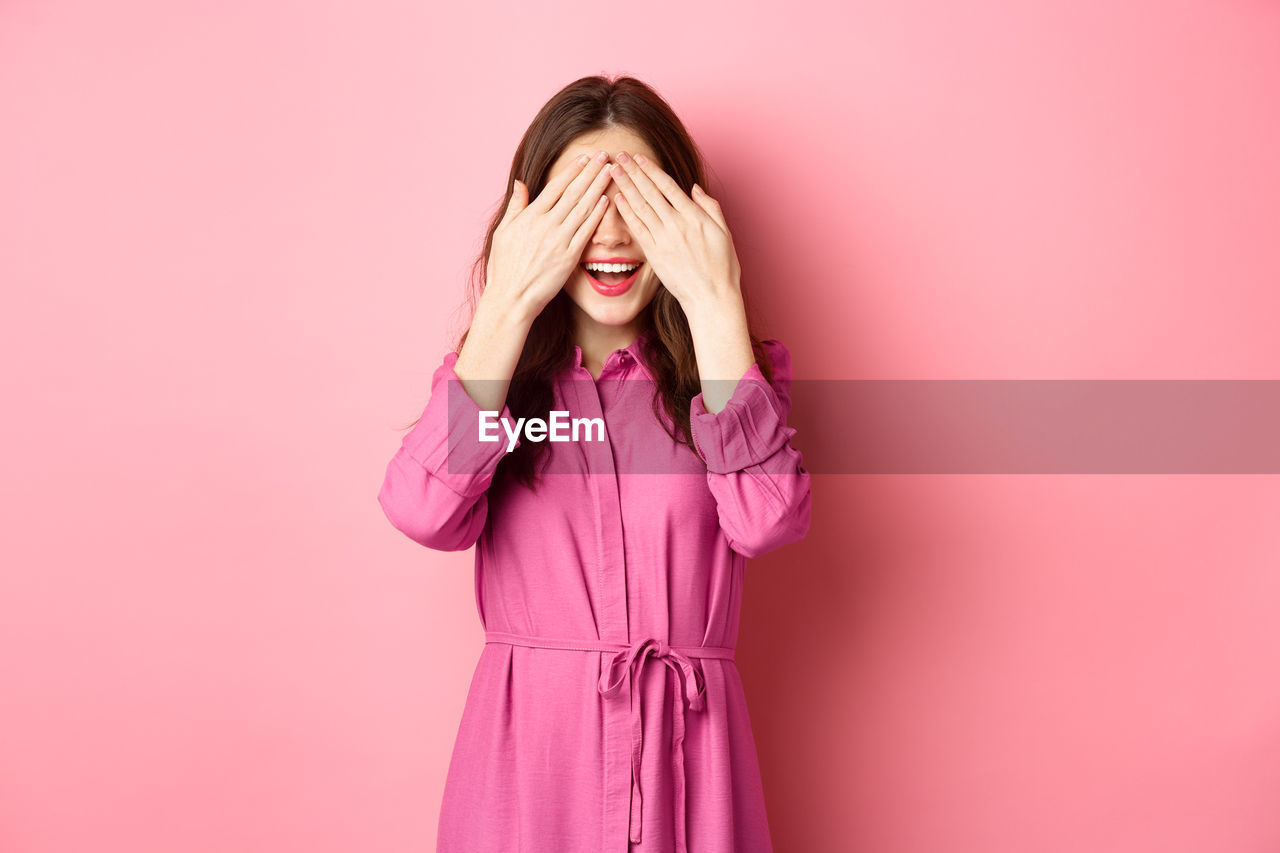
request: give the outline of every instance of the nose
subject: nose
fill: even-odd
[[[615,183],[611,182],[605,192],[609,199],[608,205],[593,235],[592,242],[603,247],[611,247],[625,245],[631,241],[629,231],[614,199],[615,194],[622,192]]]

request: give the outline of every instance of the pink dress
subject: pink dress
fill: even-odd
[[[479,409],[457,381],[451,352],[433,375],[430,400],[388,465],[378,499],[391,524],[413,540],[433,549],[460,550],[475,545],[475,597],[486,640],[475,669],[452,754],[439,818],[438,853],[763,853],[772,849],[758,760],[741,677],[734,661],[747,558],[804,538],[810,522],[809,476],[789,438],[791,359],[780,342],[764,342],[775,370],[771,386],[755,364],[748,368],[723,411],[708,414],[699,393],[692,406],[692,430],[703,459],[665,433],[651,408],[652,381],[637,341],[609,356],[597,381],[577,359],[556,384],[554,408],[605,420],[605,440],[547,443],[548,467],[536,492],[495,473],[508,443],[479,441]]]

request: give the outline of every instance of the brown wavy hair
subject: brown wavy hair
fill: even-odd
[[[687,194],[695,184],[707,188],[702,154],[673,110],[653,88],[633,77],[586,76],[564,87],[543,106],[527,129],[513,157],[504,197],[492,217],[481,251],[472,268],[467,300],[472,314],[483,290],[495,231],[510,200],[515,178],[527,185],[530,201],[543,190],[551,168],[568,144],[581,135],[616,126],[626,127],[647,142],[665,170]],[[640,352],[654,377],[653,413],[664,411],[674,430],[658,416],[668,434],[697,453],[689,428],[691,400],[702,388],[687,318],[677,299],[661,284],[639,319],[643,329],[652,331]],[[505,400],[513,416],[548,418],[553,404],[553,379],[574,361],[571,306],[567,293],[562,289],[532,322]],[[547,447],[545,442],[524,442],[500,461],[497,472],[533,488],[537,478],[535,467]],[[767,381],[772,382],[772,368],[756,333],[749,333],[757,363]],[[463,331],[454,349],[460,353],[470,328]]]

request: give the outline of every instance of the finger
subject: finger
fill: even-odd
[[[513,180],[512,189],[504,214],[499,223],[500,226],[504,225],[516,216],[527,204],[527,188],[519,179]]]
[[[695,183],[693,190],[693,199],[699,206],[703,210],[709,215],[728,233],[728,227],[720,205],[715,199],[705,193],[699,185]]]
[[[619,212],[632,235],[640,242],[648,255],[650,249],[653,245],[652,233],[645,222],[638,217],[627,198],[624,192],[617,192],[612,198]]]
[[[639,193],[639,197],[628,197],[628,201],[634,202],[633,208],[644,217],[644,209],[641,199],[653,209],[655,215],[663,222],[675,219],[675,210],[649,177],[626,152],[620,152],[618,159],[626,176]]]
[[[566,191],[557,207],[552,209],[550,216],[557,216],[557,208],[571,198],[576,196],[576,201],[561,220],[565,224],[574,227],[592,212],[594,204],[604,191],[610,180],[609,171],[604,167],[608,158],[603,162],[595,161],[583,171]],[[574,190],[579,181],[584,181],[589,175],[590,181],[584,190]]]
[[[655,163],[643,155],[637,153],[633,158],[643,176],[647,177],[662,194],[676,211],[686,215],[695,212],[698,208],[675,180]]]
[[[550,179],[536,198],[530,203],[529,208],[538,213],[544,213],[551,209],[574,178],[576,178],[591,159],[589,155],[584,155],[572,162],[560,172]]]
[[[557,222],[565,222],[570,213],[582,198],[583,194],[593,182],[608,161],[608,154],[601,152],[603,159],[598,155],[592,157],[590,161],[573,179],[561,196],[548,213],[549,218]]]
[[[613,165],[609,170],[620,191],[612,196],[615,203],[625,198],[629,208],[637,219],[644,224],[649,231],[656,231],[662,228],[664,221],[631,179],[624,167]]]
[[[609,198],[605,195],[600,195],[588,216],[577,229],[571,242],[571,253],[575,256],[580,255],[584,246],[598,227],[600,222],[608,208]]]

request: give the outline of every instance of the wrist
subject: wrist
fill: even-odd
[[[734,326],[745,329],[747,325],[745,306],[739,291],[728,293],[714,293],[706,294],[681,306],[689,323],[691,332],[700,328]]]
[[[539,310],[521,298],[486,288],[478,300],[472,322],[473,327],[479,325],[503,333],[527,333]]]

